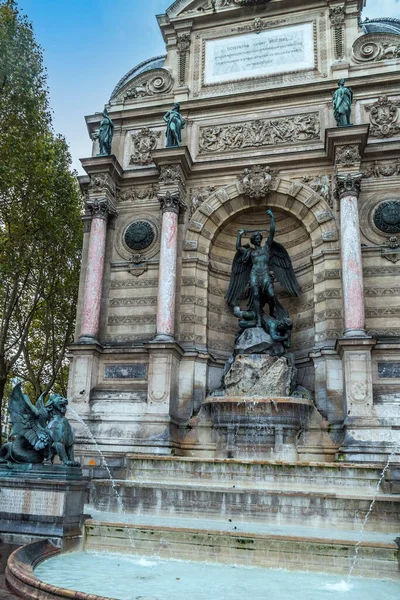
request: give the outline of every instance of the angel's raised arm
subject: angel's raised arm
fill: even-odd
[[[275,221],[274,216],[272,210],[270,210],[270,209],[266,211],[270,218],[271,219],[270,224],[269,234],[265,245],[269,247],[271,246],[274,238],[275,232]]]
[[[238,232],[238,234],[236,242],[236,250],[240,252],[244,252],[244,248],[241,245],[241,241],[242,237],[245,233],[245,231],[244,229],[240,229]]]

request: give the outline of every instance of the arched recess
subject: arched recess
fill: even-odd
[[[327,322],[324,317],[326,300],[324,292],[316,293],[314,284],[318,279],[318,273],[326,269],[325,256],[329,256],[329,250],[337,249],[338,231],[334,216],[327,202],[310,188],[302,183],[283,177],[276,181],[274,188],[265,199],[257,200],[242,195],[239,184],[233,184],[216,191],[196,210],[188,226],[182,252],[181,306],[179,329],[179,340],[214,351],[220,350],[222,355],[232,352],[235,322],[225,307],[221,316],[222,299],[228,285],[230,266],[234,253],[234,238],[223,241],[227,228],[244,218],[251,224],[251,215],[258,215],[254,228],[260,227],[262,210],[270,207],[277,213],[278,223],[286,218],[285,230],[290,229],[290,219],[293,223],[292,240],[296,242],[296,231],[309,242],[301,249],[304,255],[295,260],[290,245],[286,241],[302,290],[301,298],[284,300],[295,320],[296,329],[308,330],[303,338],[298,336],[297,345],[305,349],[313,347],[316,342],[326,339]],[[219,320],[221,332],[220,348],[210,348],[208,343],[218,338],[218,330],[214,323]],[[336,329],[341,327],[341,300],[339,295],[336,311],[337,315]],[[225,256],[216,261],[216,249],[221,242],[225,249]],[[311,255],[322,257],[318,260],[311,260]],[[269,221],[265,215],[264,228]],[[285,239],[279,239],[279,231],[277,240],[285,243]],[[222,296],[217,303],[216,296]],[[219,311],[212,310],[218,305]],[[221,283],[216,284],[218,277]],[[221,262],[225,264],[221,270]]]

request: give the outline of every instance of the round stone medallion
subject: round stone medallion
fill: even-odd
[[[395,234],[400,232],[400,200],[394,200],[390,199],[380,204],[374,212],[373,218],[375,226],[382,232],[390,234]]]
[[[153,228],[149,222],[144,220],[139,220],[130,224],[125,231],[124,236],[124,243],[129,249],[137,251],[147,249],[153,242],[155,237],[155,233]]]

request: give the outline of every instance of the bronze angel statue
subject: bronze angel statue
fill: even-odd
[[[46,460],[52,462],[57,454],[65,466],[79,466],[78,462],[74,460],[73,446],[74,442],[74,432],[65,415],[67,408],[68,400],[59,394],[50,395],[48,402],[44,405],[44,393],[40,396],[35,406],[21,388],[21,382],[18,382],[12,390],[9,403],[9,409],[12,425],[12,429],[8,442],[0,448],[0,463],[6,463],[10,466],[14,463],[41,463]]]
[[[241,318],[240,324],[241,328],[252,327],[263,327],[277,341],[282,341],[284,337],[289,338],[293,324],[289,318],[289,314],[276,297],[274,290],[274,279],[278,280],[284,290],[294,296],[299,296],[300,290],[288,253],[284,247],[274,240],[275,230],[275,220],[272,210],[266,210],[271,219],[269,232],[266,242],[262,245],[263,238],[260,231],[239,230],[236,245],[236,253],[233,261],[231,278],[225,298],[232,308],[235,315]],[[242,246],[241,242],[242,238],[247,233],[252,233],[250,240],[255,248],[251,248],[248,244]],[[241,311],[238,305],[239,301],[244,296],[248,301],[248,311]],[[269,316],[264,314],[264,305],[268,305]]]

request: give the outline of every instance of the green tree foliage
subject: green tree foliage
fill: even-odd
[[[71,171],[71,160],[65,140],[53,134],[41,47],[35,41],[31,24],[20,13],[14,0],[0,0],[0,407],[7,382],[11,376],[17,375],[23,378],[37,395],[53,386],[65,393],[66,364],[64,359],[66,346],[71,340],[76,307],[82,234],[81,214],[82,202],[75,175]]]

